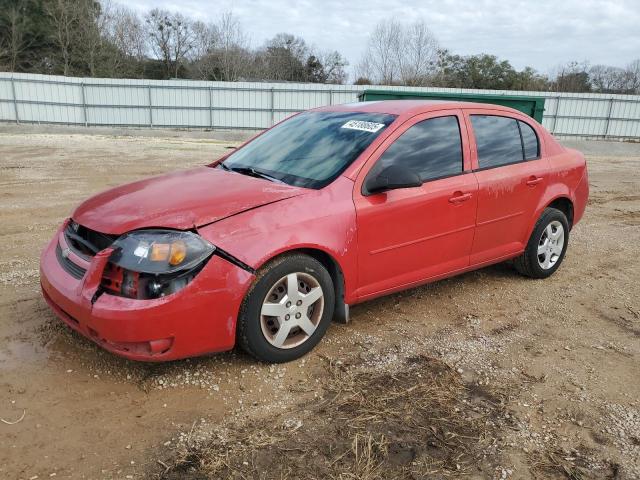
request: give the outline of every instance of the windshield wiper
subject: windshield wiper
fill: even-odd
[[[252,167],[230,167],[226,165],[223,162],[219,164],[224,170],[231,171],[241,174],[251,176],[268,180],[273,182],[280,183],[286,183],[281,180],[266,173],[256,169]]]

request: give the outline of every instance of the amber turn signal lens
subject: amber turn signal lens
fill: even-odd
[[[151,250],[149,258],[152,261],[166,261],[169,255],[171,244],[163,244],[155,243],[151,245]]]
[[[186,256],[186,246],[185,242],[179,240],[171,243],[171,251],[169,259],[169,264],[174,266],[179,264],[185,260]]]
[[[186,246],[185,242],[179,240],[169,244],[162,244],[156,243],[151,246],[150,258],[151,261],[168,261],[169,264],[174,266],[183,262],[186,257]]]

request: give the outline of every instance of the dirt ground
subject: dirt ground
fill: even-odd
[[[353,479],[470,477],[475,478],[640,478],[640,145],[595,141],[566,142],[586,152],[590,171],[591,199],[584,220],[572,231],[565,263],[551,279],[538,281],[522,278],[508,265],[499,265],[353,307],[350,325],[334,324],[316,350],[301,360],[284,365],[263,365],[237,352],[159,365],[137,364],[114,357],[64,327],[48,309],[39,292],[38,255],[59,224],[82,199],[105,188],[153,174],[205,163],[220,156],[231,143],[213,135],[125,136],[83,131],[0,128],[0,387],[0,479],[245,478],[330,478]]]

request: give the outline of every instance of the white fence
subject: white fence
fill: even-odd
[[[215,82],[180,80],[155,81],[146,80],[76,78],[44,75],[0,73],[0,121],[22,123],[43,123],[94,126],[114,126],[261,130],[295,112],[324,105],[355,102],[358,95],[367,86],[279,83]],[[374,87],[378,89],[545,96],[546,100],[543,123],[554,135],[625,139],[640,139],[640,95],[583,94],[536,92],[501,91],[407,87]]]

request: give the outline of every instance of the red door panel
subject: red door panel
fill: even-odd
[[[469,254],[473,241],[477,200],[477,185],[473,173],[457,176],[425,183],[422,187],[396,190],[358,199],[357,206],[359,266],[359,285],[358,296],[366,296],[385,291],[465,268],[469,265]]]
[[[407,121],[374,152],[359,173],[354,186],[354,202],[356,207],[358,244],[358,287],[356,295],[361,300],[424,282],[428,279],[467,268],[474,236],[477,202],[477,181],[471,170],[467,129],[461,110],[444,110],[415,116]],[[445,178],[427,181],[420,187],[393,190],[368,196],[362,195],[362,185],[369,171],[387,149],[391,145],[411,127],[422,121],[441,116],[456,116],[460,127],[463,161],[463,170],[461,174]]]
[[[528,239],[526,238],[533,216],[546,185],[547,163],[546,158],[475,172],[479,188],[476,234],[471,254],[471,264],[482,263],[505,256],[517,253],[523,250]]]

